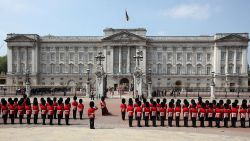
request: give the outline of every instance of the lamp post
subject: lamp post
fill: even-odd
[[[148,86],[148,98],[152,98],[152,75],[151,71],[152,71],[150,67],[148,70],[149,79]]]
[[[214,80],[215,76],[214,77],[215,73],[213,71],[212,73],[211,86],[210,85],[211,90],[210,93],[210,97],[211,99],[215,99],[215,93],[214,95],[215,91],[215,84]]]
[[[240,80],[239,73],[237,74],[238,78],[238,83],[237,87],[238,86],[237,96],[239,99],[239,94],[240,84]]]
[[[28,69],[27,68],[25,75],[25,81],[26,93],[27,97],[30,97],[30,78],[29,77],[30,73]]]
[[[102,52],[99,52],[97,56],[95,56],[97,63],[98,61],[97,68],[95,75],[96,73],[96,85],[97,99],[98,97],[100,98],[101,96],[105,96],[104,91],[105,91],[104,88],[104,71],[102,65],[102,60],[103,62],[105,58],[106,57],[102,55]]]
[[[135,83],[134,88],[135,93],[136,91],[136,97],[138,93],[138,96],[142,96],[142,74],[143,76],[142,69],[141,71],[139,64],[140,66],[140,60],[141,62],[143,58],[142,53],[142,51],[138,51],[136,56],[133,57],[136,62],[136,68],[134,74],[134,85]]]

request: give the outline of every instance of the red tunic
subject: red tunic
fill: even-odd
[[[58,115],[62,115],[63,113],[63,107],[60,105],[58,105],[56,109],[57,109],[57,113]]]
[[[100,103],[101,109],[105,108],[106,106],[106,102],[105,101],[101,101]]]
[[[238,108],[232,108],[231,111],[231,117],[233,118],[237,118],[238,112]]]
[[[136,116],[139,117],[141,117],[142,113],[142,108],[140,107],[136,107],[135,112],[136,112]]]
[[[54,115],[54,106],[53,105],[49,105],[48,108],[48,115],[52,115],[50,116]]]
[[[32,110],[31,106],[27,105],[25,107],[26,113],[27,115],[31,115],[32,114]]]
[[[151,114],[152,116],[156,116],[157,108],[155,107],[151,107]]]
[[[41,112],[42,115],[47,114],[47,107],[46,106],[41,104],[40,106]]]
[[[146,117],[148,117],[151,111],[150,112],[150,107],[146,107],[144,108],[145,116]]]
[[[223,112],[224,113],[223,116],[225,118],[229,118],[230,116],[231,110],[229,109],[225,109],[224,107]]]
[[[39,106],[37,105],[33,105],[33,114],[37,115],[39,112]]]
[[[99,108],[91,108],[91,106],[88,110],[88,117],[91,118],[95,118],[95,111]]]
[[[70,108],[69,104],[68,104],[64,106],[64,114],[66,115],[70,115]]]
[[[246,118],[247,109],[245,109],[241,108],[239,112],[240,114],[240,118]]]
[[[133,106],[129,105],[127,107],[128,116],[131,117],[133,116],[134,109]]]
[[[15,109],[14,105],[9,105],[9,114],[12,114],[10,115],[15,114]]]
[[[79,112],[82,112],[84,109],[84,104],[80,103],[79,103],[77,107]]]
[[[56,101],[54,101],[53,104],[54,110],[56,110],[58,105]]]
[[[156,108],[157,108],[157,112],[159,112],[161,107],[161,106],[162,105],[157,103]]]
[[[73,100],[72,105],[73,110],[77,110],[78,102],[74,101]]]
[[[192,118],[196,118],[197,116],[198,110],[195,108],[191,108],[190,113],[191,111],[191,116]]]
[[[181,109],[180,105],[179,107],[176,107],[175,110],[175,115],[176,117],[180,117]]]
[[[7,115],[8,113],[8,106],[6,105],[2,105],[2,115]]]
[[[174,109],[175,108],[169,108],[167,109],[168,117],[173,117]]]
[[[22,105],[18,105],[18,109],[17,107],[18,111],[19,116],[20,115],[23,115],[24,113],[23,106]]]
[[[189,108],[185,106],[183,109],[183,117],[188,117],[189,115]]]
[[[166,109],[161,107],[160,110],[160,116],[165,117],[166,115]]]
[[[121,103],[120,106],[121,112],[126,112],[126,108],[127,108],[126,104]]]
[[[216,108],[215,111],[215,118],[221,118],[222,112],[223,111],[219,108]]]
[[[200,117],[205,117],[206,113],[206,109],[204,108],[200,108],[199,113],[200,113]]]

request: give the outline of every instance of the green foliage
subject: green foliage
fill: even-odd
[[[6,73],[7,71],[7,56],[6,55],[4,56],[0,56],[0,72],[2,72]]]

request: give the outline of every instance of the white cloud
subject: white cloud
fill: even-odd
[[[195,3],[191,4],[182,4],[175,7],[167,11],[167,16],[169,16],[173,18],[180,19],[189,19],[200,20],[204,20],[208,19],[211,15],[212,10],[211,9],[210,5],[206,4],[198,4]]]

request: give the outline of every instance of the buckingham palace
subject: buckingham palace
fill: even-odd
[[[8,49],[7,52],[8,64],[7,85],[12,86],[24,85],[26,70],[30,72],[31,86],[56,86],[77,85],[85,86],[88,76],[91,84],[94,84],[97,61],[95,57],[101,52],[104,57],[102,64],[107,83],[107,87],[116,87],[122,84],[131,87],[134,82],[133,75],[136,67],[140,67],[142,71],[142,87],[145,91],[149,80],[147,76],[151,76],[152,86],[153,89],[168,87],[210,87],[213,72],[216,87],[234,87],[239,86],[244,87],[248,87],[248,70],[247,53],[249,38],[248,33],[216,33],[215,35],[187,36],[148,36],[146,28],[124,29],[105,28],[103,36],[57,36],[51,35],[41,36],[37,34],[16,34],[14,33],[8,34],[6,40]],[[135,61],[135,56],[139,53],[141,57],[139,61]]]

